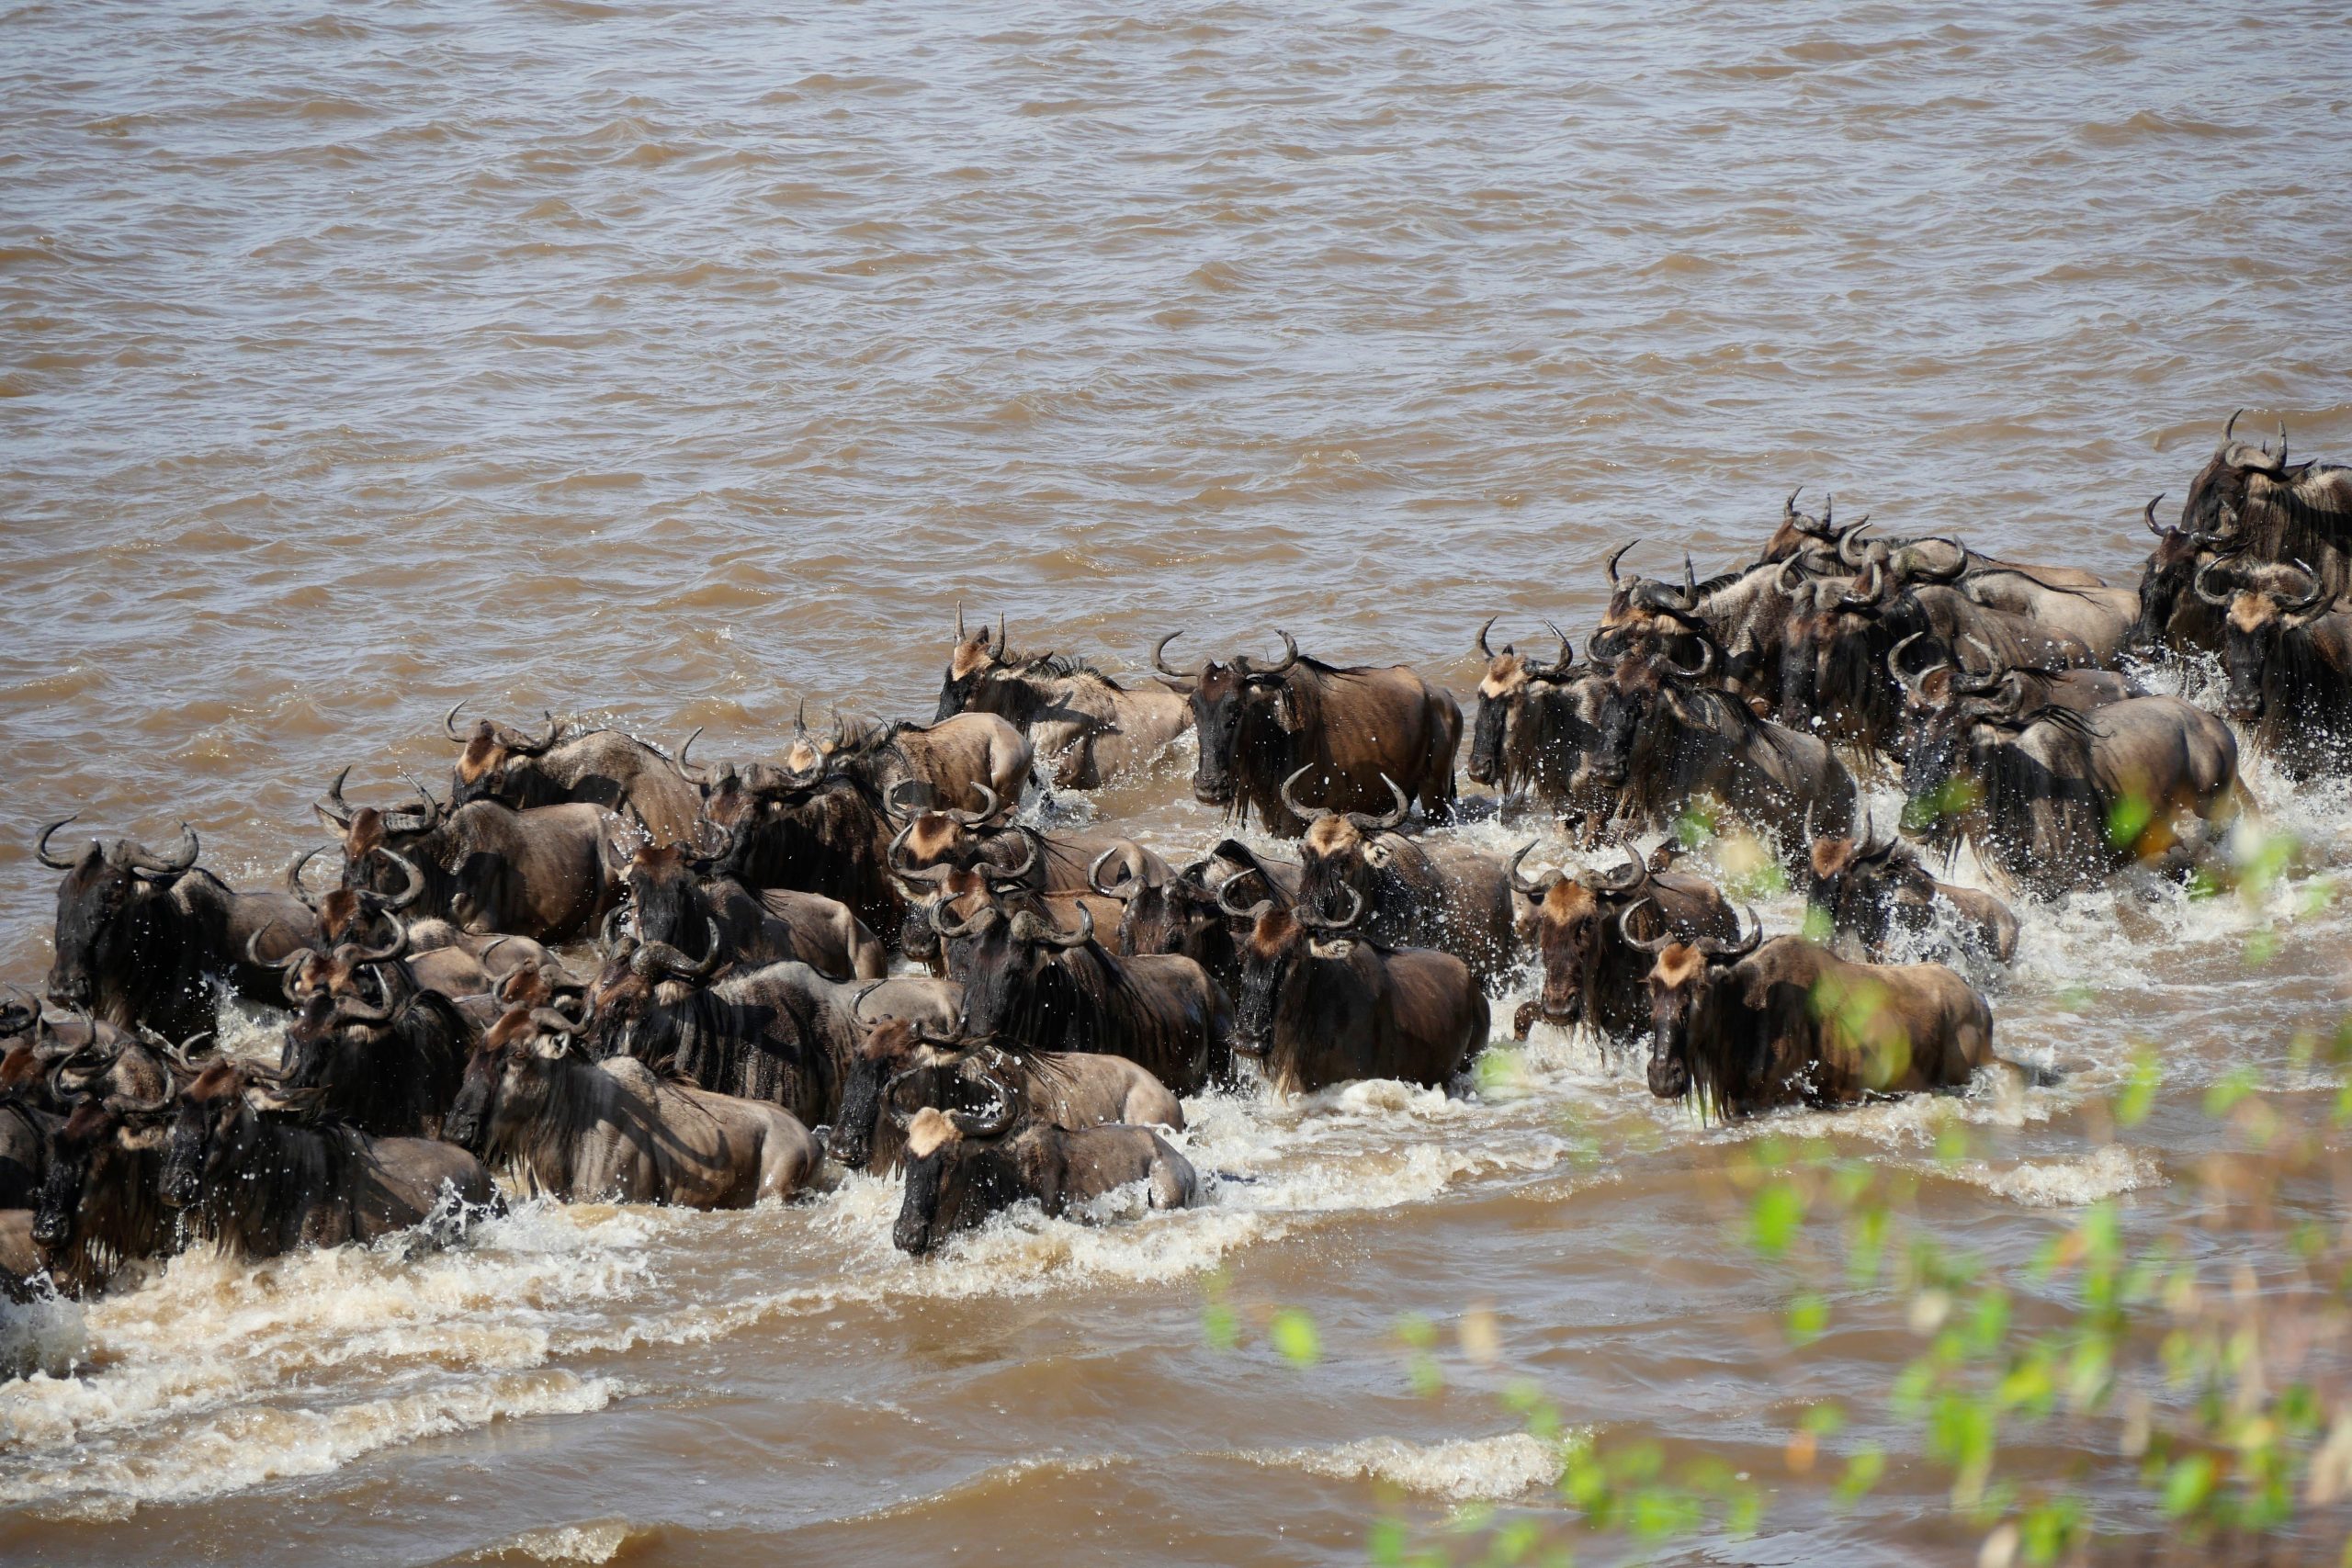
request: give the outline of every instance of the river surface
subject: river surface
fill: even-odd
[[[958,597],[1014,637],[1136,672],[1163,631],[1187,649],[1272,649],[1277,626],[1338,662],[1408,660],[1467,694],[1478,622],[1523,645],[1591,624],[1609,548],[1653,573],[1750,558],[1796,484],[1887,526],[2133,578],[2148,496],[2181,492],[2233,407],[2289,420],[2299,454],[2352,457],[2352,211],[2344,200],[2352,37],[2335,6],[1720,5],[1017,6],[222,2],[14,6],[0,32],[0,977],[39,979],[55,880],[30,859],[32,828],[52,815],[165,844],[184,817],[232,881],[261,882],[316,835],[307,805],[345,762],[363,800],[447,773],[442,710],[595,717],[716,757],[775,753],[797,708],[929,717]],[[0,1538],[9,1562],[1354,1562],[1375,1512],[1542,1496],[1555,1463],[1489,1395],[1532,1375],[1577,1427],[1728,1459],[1770,1484],[1762,1534],[1708,1561],[1837,1564],[1973,1560],[1974,1541],[1882,1399],[1919,1341],[1883,1298],[1838,1296],[1835,1336],[1791,1353],[1777,1328],[1790,1281],[1726,1238],[1725,1178],[1757,1134],[1702,1126],[1580,1045],[1541,1032],[1508,1080],[1464,1098],[1368,1083],[1290,1106],[1213,1096],[1188,1108],[1209,1204],[1096,1228],[1011,1216],[922,1266],[889,1247],[897,1184],[859,1176],[805,1203],[735,1216],[529,1203],[450,1252],[341,1251],[248,1269],[185,1257],[140,1288],[30,1325],[79,1374],[0,1386]],[[2256,765],[2254,781],[2313,867],[2262,904],[2106,894],[2028,911],[2021,961],[1995,995],[2003,1049],[2064,1070],[2055,1087],[1958,1101],[1971,1157],[1935,1159],[1946,1101],[1785,1122],[1920,1182],[1922,1217],[1990,1260],[2017,1263],[2098,1198],[2162,1224],[2221,1137],[2189,1105],[2110,1145],[2091,1113],[2145,1040],[2188,1087],[2248,1066],[2289,1101],[2312,1100],[2286,1041],[2337,1015],[2352,923],[2307,897],[2352,851],[2342,789],[2290,790]],[[1828,1396],[1896,1455],[1885,1486],[1850,1511],[1781,1458],[1797,1411]],[[1217,836],[1179,757],[1094,808],[1173,850]],[[1393,1331],[1407,1313],[1476,1325],[1443,1398],[1413,1396]],[[1325,1359],[1294,1370],[1262,1332],[1277,1304],[1312,1314]],[[2097,1496],[2103,1529],[2156,1528],[2123,1490]],[[1238,1348],[1203,1334],[1212,1289],[1238,1314]]]

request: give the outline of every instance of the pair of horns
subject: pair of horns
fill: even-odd
[[[1409,797],[1384,771],[1379,776],[1392,795],[1393,808],[1386,813],[1335,812],[1325,807],[1309,807],[1299,801],[1292,790],[1300,778],[1314,769],[1311,764],[1295,771],[1283,780],[1280,788],[1280,796],[1285,807],[1301,820],[1311,822],[1329,816],[1344,815],[1347,820],[1363,831],[1385,831],[1395,829],[1403,821],[1409,806]]]
[[[1752,908],[1743,907],[1749,928],[1746,935],[1727,943],[1708,938],[1694,938],[1685,943],[1713,961],[1735,960],[1752,953],[1762,943],[1762,927]],[[1644,907],[1657,908],[1654,900],[1646,897],[1631,904],[1620,916],[1618,931],[1628,945],[1654,955],[1682,941],[1673,934],[1670,922],[1662,936],[1645,939],[1634,935],[1630,922],[1634,913]],[[1657,912],[1665,919],[1662,908]]]
[[[1001,612],[994,644],[988,649],[989,657],[994,660],[1002,661],[1006,655],[1007,642],[1004,615]],[[960,644],[969,639],[967,634],[963,604],[960,599],[956,602],[956,639]],[[982,637],[987,637],[984,628]]]
[[[194,867],[201,847],[196,832],[185,821],[180,828],[180,844],[177,852],[169,857],[157,856],[137,841],[120,840],[117,849],[122,864],[145,880],[174,880]],[[46,847],[56,830],[78,819],[78,813],[45,824],[37,838],[36,857],[43,866],[61,871],[73,869],[77,862],[54,855]]]

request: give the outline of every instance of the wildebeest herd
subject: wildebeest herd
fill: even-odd
[[[161,852],[130,839],[60,844],[70,817],[38,830],[39,860],[60,874],[52,969],[0,1017],[0,1284],[93,1292],[135,1261],[208,1243],[251,1258],[371,1237],[498,1205],[500,1189],[725,1208],[793,1195],[831,1165],[906,1173],[894,1241],[915,1255],[1015,1202],[1057,1213],[1136,1183],[1155,1208],[1194,1202],[1204,1186],[1174,1142],[1184,1097],[1217,1085],[1291,1095],[1364,1077],[1457,1085],[1491,1036],[1490,1007],[1532,970],[1513,1032],[1557,1027],[1648,1049],[1647,1087],[1724,1116],[1962,1087],[2001,1062],[1980,990],[2017,952],[2019,922],[2000,897],[1939,876],[1962,842],[2012,896],[2042,899],[2135,874],[2228,877],[2227,830],[2256,805],[2239,779],[2241,733],[2293,778],[2335,769],[2352,723],[2352,472],[2236,438],[2233,418],[2172,526],[2161,525],[2136,592],[2077,570],[1992,558],[1950,537],[1888,538],[1788,502],[1757,559],[1720,577],[1643,580],[1608,558],[1608,604],[1580,648],[1555,629],[1539,654],[1475,635],[1484,662],[1463,771],[1502,805],[1457,796],[1458,699],[1406,666],[1333,666],[1300,650],[1170,661],[1179,631],[1153,642],[1151,684],[1126,685],[1080,659],[1013,652],[1003,626],[957,626],[932,723],[807,726],[771,761],[704,762],[609,729],[527,731],[450,710],[451,777],[359,805],[337,775],[314,808],[333,841],[301,850],[274,888],[233,889],[202,867],[193,830]],[[1031,791],[1090,792],[1148,768],[1192,731],[1194,796],[1262,835],[1165,853],[1120,832],[1057,831],[1014,815]],[[1755,846],[1810,906],[1805,933],[1771,937],[1684,852],[1699,821]],[[1444,827],[1493,812],[1557,819],[1601,861],[1573,874],[1487,852]],[[2230,721],[2142,682],[2167,659],[2218,655]],[[216,1046],[223,992],[285,1019],[274,1064]],[[1901,780],[1900,823],[1872,824],[1856,775]]]

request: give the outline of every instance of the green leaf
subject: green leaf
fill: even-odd
[[[1883,1451],[1873,1445],[1859,1450],[1850,1458],[1845,1475],[1836,1486],[1836,1495],[1840,1503],[1850,1506],[1875,1487],[1886,1470],[1886,1460]]]
[[[2256,1090],[2259,1076],[2251,1065],[2234,1068],[2226,1073],[2210,1088],[2203,1100],[2203,1111],[2207,1116],[2216,1118],[2223,1117]]]
[[[1282,1308],[1274,1313],[1269,1325],[1270,1337],[1276,1349],[1295,1367],[1303,1369],[1315,1365],[1321,1358],[1319,1337],[1312,1318],[1304,1311],[1295,1308]]]
[[[2119,1125],[2136,1126],[2144,1122],[2152,1108],[2162,1076],[2161,1062],[2153,1045],[2142,1045],[2136,1050],[2126,1085],[2117,1100],[2114,1113]]]
[[[2216,1480],[2215,1461],[2211,1454],[2199,1452],[2174,1462],[2166,1477],[2161,1506],[2167,1517],[2181,1517],[2198,1511],[2211,1495]]]
[[[1819,1437],[1832,1436],[1846,1425],[1847,1416],[1842,1404],[1834,1400],[1820,1402],[1807,1408],[1800,1423],[1802,1429]]]
[[[1803,1346],[1819,1338],[1826,1328],[1830,1315],[1827,1301],[1817,1292],[1802,1292],[1792,1300],[1788,1312],[1786,1331],[1792,1345]]]
[[[1758,1193],[1751,1210],[1751,1241],[1757,1251],[1769,1258],[1784,1254],[1804,1219],[1804,1200],[1794,1186],[1784,1180],[1775,1180]]]
[[[1230,1306],[1221,1302],[1213,1302],[1204,1306],[1202,1316],[1204,1338],[1209,1348],[1218,1350],[1232,1350],[1238,1343],[1238,1334],[1236,1314]]]

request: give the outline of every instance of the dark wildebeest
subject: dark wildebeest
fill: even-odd
[[[1124,955],[1170,954],[1185,956],[1200,964],[1229,996],[1238,982],[1238,955],[1230,921],[1206,878],[1214,859],[1198,861],[1157,882],[1129,874],[1106,882],[1102,878],[1114,852],[1106,851],[1089,870],[1096,893],[1118,906],[1107,918],[1116,925],[1112,950]]]
[[[2131,863],[2167,862],[2177,870],[2208,847],[2206,830],[2226,825],[2243,807],[2235,739],[2222,720],[2175,697],[2148,695],[2109,704],[2086,714],[2058,706],[2027,708],[2025,688],[2013,671],[1994,695],[1952,695],[1920,717],[1905,770],[1905,830],[1969,838],[1985,862],[2034,892],[2051,895],[2096,885]],[[1851,836],[1850,823],[1826,828],[1833,836]]]
[[[44,988],[49,996],[121,1028],[144,1025],[170,1038],[183,1038],[212,1028],[218,1009],[217,987],[224,981],[248,998],[274,1003],[279,991],[277,973],[248,962],[248,948],[258,936],[263,955],[280,958],[314,938],[317,920],[300,902],[280,892],[236,892],[196,865],[199,840],[184,823],[178,852],[158,856],[133,840],[94,841],[71,861],[49,852],[50,837],[74,817],[45,824],[36,841],[36,856],[43,865],[66,873],[57,893],[54,960]]]
[[[665,942],[698,961],[710,931],[718,931],[728,961],[749,968],[787,960],[806,963],[832,980],[879,979],[887,974],[887,956],[879,940],[842,903],[824,896],[784,889],[753,894],[738,880],[715,869],[728,862],[728,853],[690,859],[684,846],[648,846],[628,855],[624,874],[635,931],[640,938]]]
[[[1600,737],[1584,764],[1598,785],[1619,795],[1619,812],[1635,829],[1668,828],[1695,799],[1712,799],[1734,818],[1760,834],[1778,839],[1782,860],[1799,868],[1804,853],[1798,829],[1810,811],[1826,830],[1843,831],[1853,820],[1858,792],[1852,777],[1824,740],[1758,717],[1736,695],[1703,684],[1709,663],[1689,670],[1661,657],[1628,657],[1614,663],[1601,705]]]
[[[447,810],[418,784],[423,807],[395,809],[353,808],[342,795],[347,768],[312,809],[344,846],[344,886],[397,897],[406,891],[412,871],[424,874],[421,908],[469,932],[521,935],[547,944],[581,940],[594,935],[620,892],[604,847],[616,818],[605,807],[580,803],[516,809],[494,799],[477,799]]]
[[[1009,1049],[1108,1053],[1136,1061],[1179,1094],[1193,1094],[1227,1071],[1232,1007],[1225,995],[1196,961],[1174,955],[1116,956],[1096,942],[1093,914],[1081,907],[1079,931],[1065,935],[1033,913],[983,914],[970,938],[974,946],[964,997],[964,1033],[972,1040]]]
[[[983,810],[922,809],[909,816],[888,847],[892,874],[899,879],[936,880],[925,874],[941,866],[987,871],[991,879],[1015,881],[1045,893],[1085,893],[1093,888],[1090,867],[1108,851],[1120,860],[1127,874],[1159,882],[1171,874],[1164,859],[1125,835],[1048,833],[1030,827],[994,821],[999,808],[994,795],[986,795]]]
[[[796,738],[782,764],[786,773],[804,773],[820,762],[863,781],[886,802],[903,788],[918,790],[932,802],[954,804],[977,797],[979,791],[1017,803],[1034,771],[1032,744],[1017,727],[993,713],[970,713],[944,718],[932,725],[859,723],[854,728],[836,717],[831,736],[821,740],[807,728],[804,717],[796,717]]]
[[[820,894],[845,904],[870,931],[879,933],[898,931],[906,905],[890,874],[888,850],[895,828],[880,795],[854,773],[834,770],[828,758],[797,772],[758,763],[740,770],[727,763],[707,772],[707,815],[731,837],[728,855],[712,869],[755,889],[781,888]]]
[[[1179,633],[1159,638],[1153,663],[1190,702],[1199,741],[1193,790],[1197,800],[1244,818],[1254,809],[1271,834],[1295,838],[1306,827],[1281,801],[1281,784],[1302,767],[1311,769],[1314,793],[1336,810],[1382,810],[1388,803],[1386,778],[1396,780],[1433,821],[1446,818],[1454,798],[1453,762],[1461,737],[1461,713],[1452,694],[1431,686],[1408,666],[1337,668],[1300,655],[1295,639],[1281,632],[1286,653],[1278,662],[1261,668],[1244,655],[1228,663],[1210,659],[1195,673],[1179,671],[1165,662],[1164,649]]]
[[[1491,651],[1486,639],[1491,618],[1476,642],[1488,664],[1479,685],[1472,740],[1464,772],[1474,782],[1489,785],[1504,797],[1524,791],[1549,810],[1606,810],[1607,801],[1580,801],[1570,794],[1577,760],[1596,738],[1600,678],[1594,671],[1575,666],[1567,637],[1553,628],[1560,645],[1557,657],[1550,665],[1536,664],[1507,644],[1500,653]]]
[[[179,1226],[163,1201],[161,1185],[171,1102],[167,1096],[152,1101],[119,1095],[94,1095],[78,1101],[52,1134],[30,1232],[42,1264],[61,1292],[80,1297],[99,1292],[133,1260],[171,1256],[180,1248]]]
[[[991,1213],[1025,1201],[1035,1201],[1048,1217],[1060,1217],[1074,1203],[1088,1203],[1129,1184],[1147,1183],[1152,1210],[1187,1207],[1197,1197],[1197,1177],[1190,1163],[1152,1128],[1114,1124],[1069,1131],[1032,1116],[1016,1122],[1011,1104],[983,1115],[923,1108],[905,1129],[906,1188],[892,1237],[897,1247],[917,1257],[927,1255],[956,1231],[978,1226]]]
[[[1408,809],[1402,790],[1391,783],[1394,808],[1385,814],[1340,812],[1306,806],[1292,792],[1306,769],[1283,781],[1282,796],[1286,809],[1309,824],[1301,842],[1303,871],[1298,906],[1328,918],[1340,913],[1344,891],[1356,895],[1356,936],[1382,947],[1425,947],[1451,953],[1464,961],[1482,984],[1491,985],[1514,966],[1519,953],[1509,871],[1500,861],[1465,844],[1419,841],[1395,831]]]
[[[2352,741],[2352,615],[2304,563],[2235,567],[2222,592],[2212,585],[2217,561],[2201,570],[2196,581],[2196,597],[2222,614],[2228,716],[2246,728],[2254,744],[2275,758],[2290,777],[2300,779],[2340,772]]]
[[[961,990],[948,982],[905,977],[877,982],[835,984],[802,963],[775,964],[707,983],[718,965],[716,955],[695,962],[666,943],[621,939],[592,987],[587,1039],[596,1057],[627,1055],[707,1090],[780,1104],[810,1128],[833,1122],[852,1058],[870,1022],[889,1016],[910,1017],[939,1030],[953,1027]]]
[[[968,975],[974,943],[984,915],[998,919],[1028,911],[1056,926],[1074,925],[1085,910],[1101,925],[1117,926],[1124,909],[1116,899],[1093,893],[1041,893],[1017,876],[1006,876],[984,861],[968,871],[942,865],[913,874],[905,886],[912,902],[900,934],[901,953],[933,975],[961,981]],[[1105,850],[1104,860],[1116,853]]]
[[[445,715],[445,732],[463,748],[453,766],[451,805],[455,808],[475,800],[496,800],[518,810],[575,803],[603,807],[640,825],[657,844],[686,841],[701,814],[701,793],[673,760],[649,745],[616,729],[585,730],[559,740],[561,727],[548,714],[546,733],[535,739],[511,727],[483,719],[466,736],[454,723],[462,701]]]
[[[993,645],[984,626],[967,637],[958,603],[956,642],[943,684],[936,717],[943,721],[966,711],[996,714],[1023,731],[1057,786],[1089,791],[1113,783],[1155,761],[1191,723],[1190,707],[1182,696],[1160,691],[1129,690],[1086,662],[1052,656],[1009,655],[1001,618]]]
[[[368,1136],[345,1125],[311,1120],[254,1069],[221,1060],[211,1063],[179,1094],[162,1175],[162,1199],[183,1214],[192,1231],[243,1259],[269,1258],[302,1247],[363,1243],[423,1224],[451,1200],[470,1207],[492,1211],[498,1202],[490,1178],[475,1156],[451,1144],[418,1138]]]
[[[1864,837],[1817,837],[1811,845],[1812,881],[1809,908],[1832,938],[1850,938],[1870,961],[1885,962],[1901,955],[1946,961],[1962,956],[2007,964],[2015,955],[2019,933],[2018,919],[2004,902],[1980,890],[1939,882],[1923,866],[1915,849],[1896,836],[1877,843],[1865,825]]]
[[[576,1021],[547,1010],[516,1008],[490,1028],[468,1066],[464,1086],[449,1118],[447,1136],[497,1169],[518,1174],[529,1190],[562,1200],[662,1203],[701,1209],[734,1209],[797,1193],[820,1158],[816,1142],[800,1122],[779,1105],[710,1092],[664,1080],[640,1061],[622,1055],[592,1062],[578,1048]]]
[[[1571,877],[1558,868],[1529,880],[1519,870],[1533,843],[1522,847],[1510,863],[1512,886],[1530,905],[1541,969],[1539,996],[1520,1007],[1513,1021],[1513,1038],[1526,1040],[1538,1021],[1566,1031],[1587,1024],[1604,1039],[1631,1040],[1647,1028],[1649,1015],[1645,979],[1653,959],[1628,940],[1623,916],[1638,905],[1634,935],[1727,941],[1738,935],[1737,917],[1713,882],[1694,874],[1655,870],[1629,841],[1620,840],[1629,863],[1614,873],[1586,872]]]
[[[457,999],[424,985],[403,961],[406,933],[395,924],[386,945],[371,950],[348,942],[327,953],[302,953],[287,964],[286,994],[296,1011],[287,1029],[279,1066],[288,1087],[311,1096],[326,1115],[368,1134],[383,1136],[436,1136],[479,1032]]]
[[[2245,551],[2246,542],[2238,535],[2236,513],[2224,510],[2220,526],[2209,532],[2157,525],[2154,510],[2164,498],[2161,493],[2147,504],[2143,520],[2158,542],[2144,564],[2139,591],[2140,610],[2132,642],[2141,649],[2219,652],[2222,645],[2222,622],[2215,610],[2190,592],[2199,570],[2219,558]]]
[[[1727,1120],[1788,1105],[1834,1106],[1921,1091],[1961,1089],[1978,1068],[1995,1066],[1990,1008],[1959,974],[1940,964],[1869,965],[1851,964],[1799,936],[1762,942],[1759,926],[1742,941],[1682,942],[1663,936],[1641,941],[1657,957],[1648,979],[1654,1038],[1647,1081],[1655,1096],[1673,1100],[1695,1092],[1702,1103]]]
[[[1098,1054],[1035,1052],[1008,1053],[986,1046],[976,1047],[903,1021],[889,1021],[872,1029],[854,1062],[827,1152],[845,1168],[887,1170],[899,1164],[904,1123],[925,1105],[944,1111],[982,1111],[999,1098],[1008,1098],[1018,1113],[1034,1113],[1056,1125],[1074,1129],[1110,1123],[1166,1126],[1182,1131],[1185,1123],[1177,1097],[1141,1066],[1120,1056]]]
[[[2352,592],[2352,468],[2308,462],[2288,465],[2286,428],[2281,421],[2279,451],[2233,439],[2234,413],[2216,451],[2190,483],[2178,526],[2188,533],[2226,533],[2244,543],[2251,558],[2261,563],[2298,559],[2312,563],[2321,585],[2333,599]]]
[[[1268,1082],[1277,1094],[1298,1094],[1363,1078],[1384,1078],[1442,1088],[1462,1073],[1486,1043],[1491,1020],[1487,999],[1465,964],[1448,953],[1423,948],[1384,949],[1351,932],[1363,912],[1360,899],[1348,888],[1351,908],[1338,919],[1326,919],[1303,907],[1282,910],[1264,901],[1250,911],[1250,927],[1243,941],[1243,983],[1236,1011],[1234,1050],[1258,1057]]]

